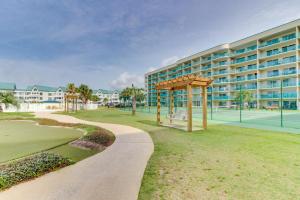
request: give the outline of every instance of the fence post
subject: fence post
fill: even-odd
[[[280,87],[280,110],[281,114],[280,112],[281,118],[281,127],[283,127],[283,82],[281,79],[280,84],[281,82]]]
[[[242,85],[240,85],[240,123],[242,123],[242,103],[243,99],[242,94]]]
[[[212,105],[210,105],[211,111],[211,120],[213,120],[213,96],[211,91],[211,100],[210,104]]]

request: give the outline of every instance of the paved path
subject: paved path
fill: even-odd
[[[141,130],[128,126],[113,124],[91,122],[82,120],[69,116],[46,113],[36,113],[37,117],[54,119],[61,122],[78,123],[100,126],[113,132],[116,136],[116,141],[104,151],[79,162],[73,165],[45,175],[31,181],[20,184],[0,193],[0,200],[132,200],[137,199],[140,186],[145,168],[154,148],[153,142],[148,134]]]

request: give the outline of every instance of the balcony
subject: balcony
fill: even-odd
[[[237,50],[233,53],[232,54],[231,56],[236,56],[244,54],[258,50],[257,49],[257,45],[255,45],[242,49]]]
[[[229,96],[213,96],[213,100],[229,100],[232,98]]]
[[[216,80],[212,82],[215,84],[225,84],[229,82],[227,79],[225,80]]]
[[[252,61],[257,60],[257,56],[256,56],[252,58],[246,58],[238,60],[235,60],[230,63],[233,64],[233,65],[243,63]]]
[[[242,89],[243,90],[256,90],[257,88],[257,86],[255,85],[249,85],[247,86],[242,86],[241,90]],[[232,89],[234,90],[237,91],[235,90],[240,90],[240,86],[239,88],[239,86],[237,86],[234,88]]]
[[[260,64],[259,68],[261,69],[264,68],[272,67],[277,66],[289,64],[297,62],[296,61],[296,56],[293,57],[288,59],[286,59],[276,60],[272,62],[267,62]]]
[[[231,63],[227,62],[223,62],[219,63],[212,65],[212,68],[225,67],[229,65]]]
[[[214,54],[212,58],[212,60],[214,60],[222,58],[228,58],[229,57],[229,53],[225,52],[224,53]]]
[[[193,66],[197,65],[201,63],[200,60],[198,61],[196,61],[192,63]]]
[[[257,77],[255,76],[253,77],[249,77],[245,78],[247,77],[235,78],[231,79],[231,82],[237,82],[246,81],[257,80]]]
[[[260,58],[266,58],[271,57],[277,55],[279,55],[294,51],[296,50],[296,46],[293,46],[286,50],[280,50],[275,52],[269,53],[271,54],[265,53],[260,55]]]
[[[207,66],[202,66],[202,70],[206,70],[211,69],[211,65],[205,65]]]
[[[213,72],[213,75],[223,75],[228,74],[228,73],[227,69],[226,71],[219,71]]]
[[[296,34],[290,34],[290,37],[286,38],[285,37],[277,38],[264,42],[258,47],[261,48],[262,48],[275,45],[276,44],[278,44],[290,41],[296,39]]]
[[[292,70],[290,71],[284,71],[280,73],[279,72],[277,73],[264,74],[260,74],[259,78],[261,79],[264,78],[269,78],[282,76],[286,76],[296,74],[296,70]]]
[[[182,69],[185,69],[191,67],[193,65],[190,63],[184,65],[183,64]]]
[[[261,84],[260,89],[277,89],[281,87],[281,84],[279,83],[275,83],[277,84],[268,84],[262,85]],[[282,85],[282,87],[286,88],[287,87],[294,87],[296,86],[296,82],[284,82]]]
[[[262,94],[260,95],[261,99],[277,99],[281,98],[281,97],[280,93],[275,93],[271,94]],[[297,93],[295,92],[290,92],[286,93],[282,93],[282,98],[297,98]]]
[[[214,87],[213,92],[225,92],[229,91],[228,88],[215,88]]]
[[[254,66],[249,66],[246,68],[247,67],[238,69],[237,68],[234,72],[234,70],[231,72],[235,73],[239,73],[246,72],[250,71],[257,70],[257,65],[252,65]]]
[[[201,61],[202,64],[206,63],[211,62],[211,57],[207,57],[209,58],[203,58]]]

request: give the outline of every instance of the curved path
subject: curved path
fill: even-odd
[[[128,126],[113,124],[102,123],[86,121],[69,116],[46,113],[36,113],[37,117],[57,120],[61,122],[76,123],[81,123],[98,126],[102,127],[111,131],[115,134],[116,138],[115,142],[109,147],[105,151],[83,160],[75,164],[45,175],[31,181],[20,184],[0,193],[0,200],[92,200],[132,200],[137,199],[139,190],[146,165],[154,149],[153,143],[149,135],[144,131]]]

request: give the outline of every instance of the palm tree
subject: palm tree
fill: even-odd
[[[75,94],[77,89],[74,83],[68,83],[67,87],[66,92],[71,94]]]
[[[83,84],[81,84],[78,89],[79,94],[79,98],[85,106],[86,106],[89,100],[91,100],[92,95],[92,91],[87,85]]]
[[[234,101],[239,104],[239,103],[243,103],[241,104],[242,106],[244,101],[245,102],[249,105],[253,102],[253,98],[254,99],[252,94],[251,92],[247,90],[242,90],[244,91],[239,92],[241,91],[235,93],[234,96]],[[243,100],[242,101],[242,102],[239,101]]]
[[[66,93],[72,96],[76,94],[77,89],[74,83],[69,83],[67,84]],[[75,101],[73,97],[72,102],[72,110],[75,111],[75,104],[74,100]]]
[[[18,108],[19,107],[19,103],[18,101],[13,94],[14,93],[8,92],[4,92],[6,93],[0,93],[0,103],[3,103],[7,109],[9,106],[10,105],[14,106]]]
[[[132,115],[135,115],[136,111],[136,102],[138,102],[140,103],[145,100],[145,96],[144,91],[142,88],[135,88],[133,84],[131,88],[128,87],[121,91],[120,95],[120,99],[123,99],[125,102],[131,99],[132,103]]]

